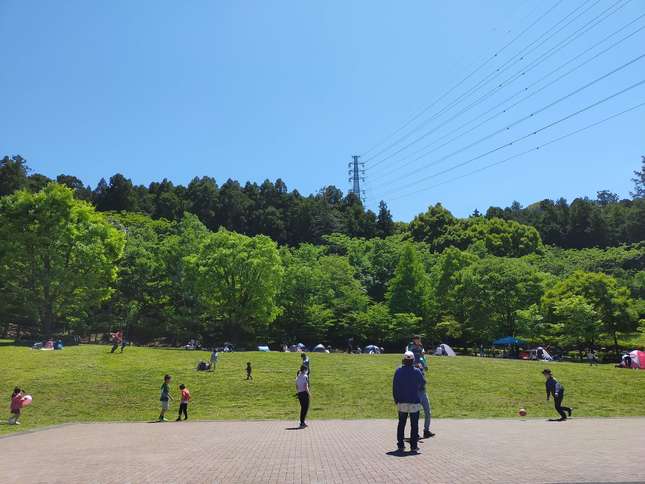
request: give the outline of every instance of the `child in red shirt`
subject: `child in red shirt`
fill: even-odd
[[[189,391],[184,384],[179,384],[179,388],[181,392],[181,399],[179,409],[179,413],[178,418],[175,420],[180,422],[182,413],[184,414],[184,420],[188,419],[187,410],[188,404],[191,399],[191,396]]]
[[[15,387],[11,399],[10,410],[12,414],[8,420],[9,425],[19,425],[20,423],[18,420],[20,416],[21,412],[22,404],[22,400],[24,395],[22,391],[19,387]]]

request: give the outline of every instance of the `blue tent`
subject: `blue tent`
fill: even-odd
[[[498,346],[515,345],[523,345],[525,341],[523,341],[511,336],[507,336],[496,340],[492,344]]]

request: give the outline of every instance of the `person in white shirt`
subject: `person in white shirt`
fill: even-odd
[[[298,373],[295,381],[297,394],[301,409],[300,412],[300,428],[304,428],[308,426],[305,421],[310,403],[310,395],[308,373],[306,366],[302,365]]]

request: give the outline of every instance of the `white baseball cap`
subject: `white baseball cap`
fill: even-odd
[[[415,359],[414,354],[410,351],[406,351],[403,356],[404,359],[409,360],[413,360]]]

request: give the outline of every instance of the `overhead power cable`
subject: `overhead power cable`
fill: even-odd
[[[469,129],[454,136],[431,150],[425,151],[435,145],[440,141],[457,132],[515,98],[546,79],[597,47],[645,16],[643,13],[638,17],[579,54],[565,62],[536,81],[523,88],[499,103],[473,118],[448,132],[421,148],[398,160],[399,166],[393,166],[387,171],[378,176],[384,178],[417,161],[439,150],[454,141],[474,131],[485,124],[501,115],[506,113],[519,104],[543,91],[554,84],[628,40],[638,33],[645,29],[645,24],[628,34],[601,51],[570,69],[560,76],[512,104],[500,110]],[[414,158],[404,163],[400,163],[413,157]]]
[[[579,6],[574,9],[517,53],[512,56],[494,70],[490,72],[482,79],[468,89],[438,111],[433,114],[404,135],[393,142],[389,145],[365,160],[366,162],[370,162],[405,140],[414,133],[452,108],[485,85],[496,78],[519,62],[523,61],[526,57],[546,42],[547,42],[572,23],[585,14],[598,4],[602,0],[596,0],[584,10],[578,13],[579,10],[587,4],[587,0],[584,0]],[[552,34],[552,30],[557,27],[563,22],[576,13],[576,15]],[[373,163],[373,167],[379,164],[386,160],[379,160]],[[395,153],[387,156],[387,159],[403,150],[400,150]],[[617,4],[625,0],[617,0]],[[539,42],[538,46],[533,46]],[[542,40],[547,35],[546,39]]]
[[[593,128],[618,117],[640,108],[645,107],[645,101],[638,104],[627,109],[590,124],[561,136],[553,139],[545,143],[490,164],[484,166],[469,172],[421,189],[391,198],[390,202],[426,191],[473,175],[533,152],[538,151],[550,145],[558,142],[587,130]]]
[[[517,35],[499,49],[491,56],[486,59],[467,75],[432,102],[424,107],[416,114],[411,117],[398,128],[383,139],[368,149],[363,152],[361,156],[365,156],[400,132],[448,96],[497,57],[504,51],[523,36],[527,32],[533,27],[539,23],[549,14],[559,6],[565,0],[558,0],[558,1]]]
[[[543,112],[605,79],[619,72],[633,64],[645,58],[645,54],[641,54],[609,72],[558,98],[545,106],[522,117],[505,126],[490,133],[463,147],[449,153],[434,161],[398,177],[399,180],[408,178],[432,166],[438,165],[446,160],[483,142],[503,132],[507,131],[525,121],[534,117],[534,116]],[[392,184],[392,180],[388,180],[388,184]]]
[[[397,150],[381,159],[373,163],[366,168],[368,171],[390,159],[438,130],[443,126],[487,99],[493,95],[503,87],[523,76],[529,71],[536,67],[549,57],[565,47],[615,13],[629,3],[632,0],[618,0],[609,7],[593,18],[532,62],[528,67],[521,69],[510,77],[491,89],[476,100],[448,119],[420,135]],[[562,27],[551,36],[530,51],[532,52],[556,35],[579,17],[590,9],[587,9]],[[426,121],[416,128],[418,129],[440,115],[444,112],[460,102],[460,98],[448,106]],[[473,87],[470,92],[464,94],[464,96],[473,92]],[[520,60],[526,58],[527,52]]]
[[[645,79],[642,80],[604,98],[542,127],[529,133],[474,157],[440,171],[416,180],[406,186],[413,186],[435,177],[442,175],[499,151],[538,134],[576,116],[627,92],[640,86],[645,84]],[[386,191],[385,193],[389,193],[400,189],[395,188]]]

